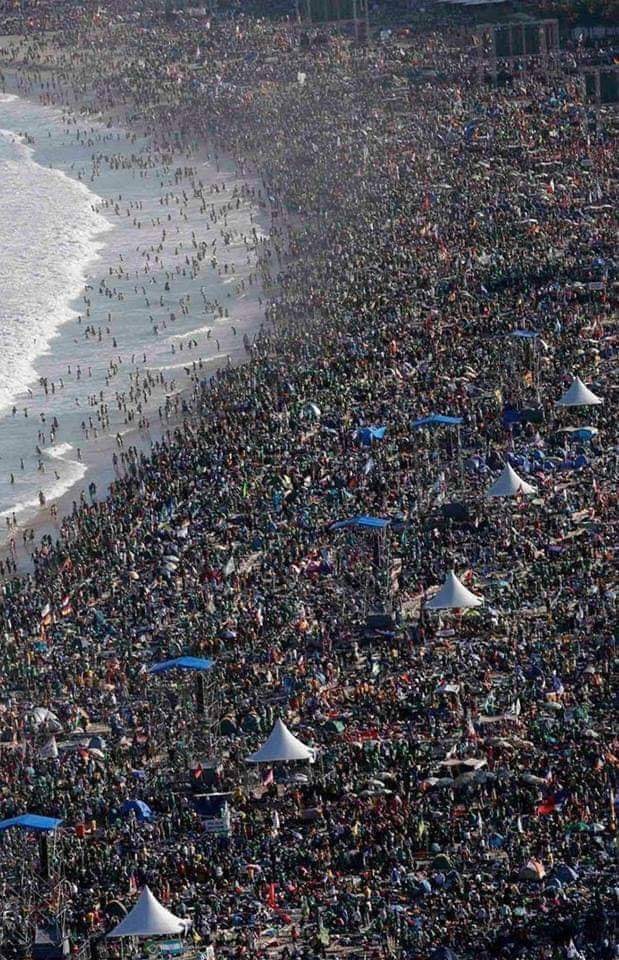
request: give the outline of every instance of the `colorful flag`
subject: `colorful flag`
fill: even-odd
[[[554,794],[548,795],[542,803],[537,806],[537,815],[548,815],[556,812],[560,812],[569,798],[569,794],[567,790],[562,790]]]

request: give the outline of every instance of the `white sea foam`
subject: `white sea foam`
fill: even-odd
[[[54,461],[54,468],[58,475],[51,483],[49,479],[49,472],[51,465],[41,477],[41,488],[45,490],[46,501],[52,502],[60,497],[83,477],[87,469],[85,465],[69,456],[74,450],[71,444],[63,443],[45,450],[43,456]],[[13,514],[19,515],[24,512],[40,507],[40,501],[38,495],[30,499],[17,501],[11,508],[0,511],[0,520]],[[19,480],[16,487],[19,488]]]
[[[63,112],[9,94],[0,99],[0,180],[0,403],[0,518],[16,513],[21,530],[39,511],[39,491],[49,504],[75,485],[78,489],[92,477],[102,489],[107,480],[114,436],[135,433],[136,425],[114,401],[114,393],[128,393],[131,375],[142,369],[170,371],[165,380],[178,380],[174,390],[160,385],[151,401],[153,434],[159,432],[155,411],[165,392],[178,393],[201,349],[171,354],[171,344],[213,331],[221,339],[218,356],[203,358],[203,376],[238,352],[238,339],[231,334],[230,324],[245,329],[247,317],[236,317],[232,301],[230,318],[178,314],[174,332],[169,329],[153,343],[151,311],[161,329],[174,298],[189,293],[193,302],[221,300],[230,287],[210,268],[195,278],[177,276],[176,265],[182,265],[193,235],[204,227],[200,201],[191,202],[188,220],[177,216],[179,254],[171,238],[164,254],[174,278],[174,288],[164,305],[145,305],[144,296],[133,278],[143,274],[144,261],[139,251],[160,245],[160,179],[175,189],[172,176],[162,167],[155,177],[138,178],[130,168],[101,164],[93,175],[92,151],[115,152],[131,157],[137,146],[121,133],[88,120],[88,137],[67,122]],[[138,203],[143,215],[139,233],[132,220],[109,209],[99,216],[102,199],[122,195],[124,203]],[[102,424],[93,397],[108,404],[109,426]],[[237,254],[239,278],[254,268]],[[249,209],[239,226],[249,235],[251,225]],[[89,314],[83,301],[84,282],[88,282]],[[118,366],[110,378],[110,361],[118,357]],[[0,526],[0,542],[12,533]],[[75,323],[77,311],[85,318],[83,324]],[[100,335],[85,334],[88,325]],[[122,259],[124,275],[116,273]]]
[[[0,288],[2,292],[0,308],[0,410],[8,408],[37,376],[34,363],[47,350],[60,325],[76,314],[69,304],[81,293],[86,267],[96,256],[101,244],[100,236],[112,226],[92,208],[100,199],[84,185],[71,179],[62,171],[44,167],[33,159],[34,150],[23,137],[11,130],[0,129],[0,175],[1,191],[0,224]],[[14,97],[3,95],[3,102],[10,102]]]
[[[175,341],[184,341],[208,334],[208,332],[213,330],[213,324],[209,324],[197,328],[168,336],[165,342],[170,344]]]
[[[193,357],[188,353],[186,360],[177,363],[165,365],[150,365],[145,369],[152,371],[161,372],[185,369],[189,369],[193,370],[193,363],[198,364],[198,358]],[[202,363],[205,364],[228,359],[231,355],[228,353],[219,353],[209,357],[202,357]]]

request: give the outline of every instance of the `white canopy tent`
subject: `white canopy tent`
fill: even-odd
[[[482,605],[483,599],[475,595],[465,587],[455,575],[452,570],[447,576],[442,586],[434,597],[425,603],[426,608],[432,610],[455,609],[460,608],[470,609]]]
[[[485,496],[493,498],[500,498],[513,497],[519,494],[529,495],[536,493],[536,488],[522,480],[508,462],[506,464],[501,474],[488,490]]]
[[[575,376],[570,387],[568,389],[556,403],[557,406],[582,406],[599,405],[603,403],[603,399],[594,394],[581,380],[578,376]]]
[[[266,763],[300,761],[314,761],[315,757],[314,751],[305,745],[291,733],[281,719],[277,719],[272,731],[267,740],[260,749],[248,757],[246,762],[253,763]]]
[[[62,726],[56,714],[47,708],[43,707],[36,707],[32,710],[31,717],[33,725],[38,728],[44,726],[55,732],[59,732],[62,730]]]
[[[55,736],[52,736],[46,743],[39,747],[38,756],[44,759],[57,759],[59,755],[59,752]]]
[[[163,936],[186,933],[192,925],[191,920],[178,918],[163,906],[155,897],[146,885],[142,891],[136,904],[123,920],[106,936],[109,938]]]

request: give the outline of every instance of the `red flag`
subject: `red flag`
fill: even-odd
[[[556,793],[546,797],[542,803],[538,805],[537,810],[538,815],[547,815],[557,811],[562,811],[565,804],[569,802],[570,798],[570,792],[563,788]]]
[[[536,811],[538,815],[547,815],[551,814],[555,811],[556,805],[556,801],[554,796],[550,796],[537,806],[537,811]]]

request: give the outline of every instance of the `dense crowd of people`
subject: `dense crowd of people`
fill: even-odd
[[[463,34],[444,28],[362,45],[322,29],[303,34],[291,21],[165,15],[153,7],[111,3],[80,15],[60,35],[29,29],[13,59],[46,100],[140,124],[158,152],[205,141],[213,156],[226,153],[261,184],[258,198],[272,223],[261,261],[267,315],[247,362],[203,382],[184,403],[184,422],[154,445],[151,457],[135,453],[107,498],[80,505],[34,552],[34,574],[2,582],[2,818],[29,810],[64,819],[55,842],[68,924],[75,944],[108,930],[144,883],[178,915],[192,917],[196,952],[212,943],[217,957],[397,956],[404,958],[616,958],[614,643],[617,438],[612,373],[616,350],[612,136],[603,122],[593,126],[582,99],[576,52],[516,73],[500,88],[481,78]],[[309,769],[251,774],[244,760],[266,737],[278,717],[319,756]],[[148,676],[151,664],[184,654],[215,659],[208,743],[185,675]],[[6,903],[3,954],[12,958],[11,934],[37,899],[8,881],[24,840],[8,832],[0,850]],[[191,797],[191,779],[214,771],[210,786],[231,795],[231,836],[207,834]],[[476,610],[431,613],[425,600],[451,569],[485,602]],[[485,493],[508,462],[537,492],[494,501]],[[555,405],[577,374],[604,403],[566,409]],[[359,515],[389,520],[382,534],[333,524]],[[154,816],[143,823],[120,814],[125,800],[147,802]],[[461,427],[414,423],[433,414],[462,419]]]

